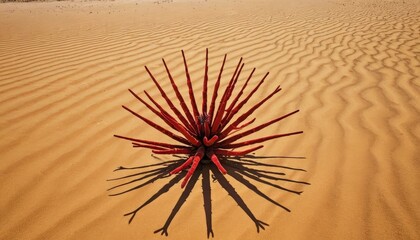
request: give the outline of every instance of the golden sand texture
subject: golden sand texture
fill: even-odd
[[[245,59],[244,76],[257,67],[251,87],[269,70],[271,74],[250,105],[265,96],[280,83],[283,91],[254,114],[259,124],[299,108],[300,113],[255,136],[303,130],[304,134],[265,143],[265,147],[257,151],[256,155],[299,157],[258,160],[264,163],[290,167],[276,170],[286,173],[286,178],[311,183],[305,186],[276,180],[278,185],[304,192],[298,196],[251,179],[247,180],[276,202],[291,209],[290,213],[268,201],[227,174],[226,178],[256,218],[271,225],[257,233],[254,222],[218,182],[211,182],[212,228],[215,239],[420,239],[420,158],[420,2],[416,0],[395,1],[357,0],[353,1],[333,0],[189,1],[148,1],[7,3],[0,5],[0,239],[207,239],[206,217],[203,205],[202,181],[198,180],[190,195],[171,221],[168,238],[152,233],[164,225],[182,193],[180,182],[141,210],[130,225],[123,215],[140,206],[174,177],[161,179],[140,189],[115,197],[107,196],[113,183],[105,180],[122,176],[113,169],[122,166],[137,166],[159,163],[149,150],[131,148],[131,143],[114,138],[113,134],[160,140],[163,136],[120,108],[123,103],[153,120],[153,115],[128,92],[128,87],[140,94],[146,89],[159,103],[164,103],[143,67],[147,65],[157,77],[172,99],[175,99],[160,59],[164,57],[182,91],[186,93],[185,80],[180,49],[186,50],[195,89],[200,92],[203,73],[205,47],[210,49],[210,81],[213,85],[224,54],[229,53],[223,87],[241,56]]]

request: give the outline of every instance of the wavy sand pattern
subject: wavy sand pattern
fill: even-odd
[[[180,50],[185,49],[193,79],[199,82],[193,86],[200,92],[205,48],[210,50],[210,80],[216,78],[224,54],[229,53],[225,81],[241,56],[245,60],[244,77],[256,66],[257,70],[251,87],[269,70],[271,75],[258,93],[260,99],[281,83],[283,91],[253,115],[261,123],[297,109],[302,110],[299,114],[270,128],[260,135],[302,130],[305,134],[266,143],[257,155],[299,157],[295,158],[259,159],[265,164],[280,164],[288,179],[311,183],[311,186],[279,181],[279,185],[303,192],[300,196],[247,178],[258,190],[240,183],[240,174],[225,177],[256,218],[270,225],[258,233],[248,214],[228,194],[221,184],[212,182],[198,180],[187,199],[172,220],[168,232],[171,239],[206,239],[206,217],[203,205],[202,184],[211,186],[211,225],[216,239],[420,239],[420,209],[420,173],[419,168],[420,118],[420,2],[415,0],[395,1],[346,1],[342,0],[324,1],[207,1],[146,1],[7,3],[0,4],[0,193],[0,239],[144,239],[165,238],[152,232],[163,226],[182,193],[178,183],[140,211],[129,226],[123,214],[140,206],[170,180],[159,180],[140,189],[117,197],[109,197],[106,190],[112,186],[106,179],[120,177],[112,171],[119,166],[135,166],[160,163],[146,150],[132,149],[129,143],[111,137],[116,133],[159,140],[160,135],[122,110],[120,105],[127,105],[148,117],[153,116],[128,93],[128,87],[139,93],[144,90],[163,103],[158,92],[143,67],[147,64],[166,90],[172,89],[159,59],[164,56],[178,84],[185,81]],[[272,201],[262,198],[256,191],[266,194]],[[287,207],[290,213],[272,203]]]

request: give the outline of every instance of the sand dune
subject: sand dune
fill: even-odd
[[[0,4],[0,204],[0,239],[149,239],[166,238],[152,232],[166,226],[170,239],[206,239],[210,227],[217,239],[420,239],[420,210],[417,205],[420,201],[419,147],[420,143],[419,107],[420,97],[420,5],[418,1],[277,1],[135,1],[11,3]],[[147,65],[169,93],[170,99],[176,99],[161,62],[164,57],[182,92],[187,93],[180,49],[185,49],[196,92],[200,93],[206,47],[210,54],[210,86],[214,85],[224,54],[228,54],[223,87],[241,56],[245,60],[244,77],[257,68],[249,87],[254,87],[267,71],[271,72],[268,79],[249,104],[255,103],[281,84],[283,91],[253,114],[259,124],[297,109],[299,113],[291,118],[274,125],[255,136],[303,130],[305,134],[268,142],[255,156],[284,156],[280,158],[251,158],[246,160],[260,162],[253,171],[273,171],[285,173],[270,183],[290,190],[280,189],[231,168],[226,180],[212,181],[211,175],[217,175],[210,166],[204,166],[188,196],[182,194],[178,176],[160,179],[134,191],[112,197],[108,196],[135,186],[125,185],[118,189],[106,190],[125,181],[105,181],[134,174],[158,173],[163,161],[178,160],[173,157],[151,156],[150,150],[132,149],[130,143],[114,138],[113,134],[160,140],[163,136],[123,110],[120,105],[127,105],[150,119],[154,116],[128,92],[128,87],[141,95],[144,89],[161,103],[165,103],[142,66]],[[129,217],[123,215],[132,211],[146,202],[129,225]],[[153,165],[147,168],[112,172],[120,166],[133,167]],[[257,233],[256,226],[259,220],[270,225]]]

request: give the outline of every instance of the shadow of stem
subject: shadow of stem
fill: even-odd
[[[262,184],[270,186],[289,193],[300,195],[303,192],[287,188],[272,182],[287,182],[295,184],[311,185],[307,182],[293,180],[283,177],[287,174],[274,170],[283,169],[290,171],[302,171],[307,172],[303,169],[290,167],[277,164],[267,163],[260,162],[261,160],[270,159],[306,159],[303,157],[295,157],[277,156],[261,157],[252,155],[248,155],[244,157],[224,158],[221,161],[232,178],[245,186],[257,195],[290,213],[290,209],[277,202],[268,196],[259,189],[256,184]],[[200,164],[185,187],[162,228],[158,229],[153,233],[160,233],[165,236],[169,235],[168,230],[171,223],[179,211],[190,195],[201,174],[202,176],[202,189],[207,231],[207,238],[214,237],[212,222],[211,183],[210,177],[219,184],[255,224],[257,232],[269,225],[261,220],[257,219],[245,202],[236,191],[225,175],[220,173],[213,163],[208,164]],[[129,172],[129,174],[106,180],[113,182],[126,181],[115,185],[107,190],[112,192],[119,190],[118,192],[109,194],[109,196],[117,196],[137,190],[161,179],[170,178],[170,180],[140,206],[132,211],[123,215],[130,217],[128,222],[131,223],[139,211],[167,192],[184,178],[186,170],[176,175],[170,175],[170,172],[185,161],[185,157],[181,156],[175,155],[177,159],[154,164],[135,167],[119,167],[114,172]],[[265,169],[258,169],[262,167]]]

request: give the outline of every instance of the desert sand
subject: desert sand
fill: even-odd
[[[0,5],[0,239],[206,239],[211,229],[215,239],[420,239],[420,149],[420,2],[416,0],[395,1],[287,0],[125,1],[88,1],[4,3]],[[142,96],[145,89],[160,103],[165,103],[143,67],[148,66],[168,92],[171,99],[176,99],[160,58],[165,59],[183,93],[187,95],[181,49],[185,50],[196,92],[201,92],[206,47],[209,49],[209,85],[213,86],[224,55],[228,54],[222,86],[226,85],[239,59],[243,56],[245,77],[255,67],[256,71],[249,85],[253,87],[266,72],[270,72],[269,77],[247,106],[254,104],[280,84],[283,90],[253,114],[258,125],[299,108],[299,113],[252,136],[254,137],[303,130],[304,134],[267,142],[254,155],[274,157],[250,159],[266,165],[253,168],[284,173],[283,180],[264,179],[276,185],[302,193],[298,194],[277,188],[243,171],[225,175],[225,181],[211,179],[207,165],[203,165],[194,187],[186,198],[176,176],[161,178],[136,190],[116,196],[108,196],[123,190],[106,190],[122,182],[107,180],[161,167],[163,162],[180,158],[154,155],[147,149],[132,148],[130,142],[114,138],[115,134],[155,140],[170,140],[121,108],[125,105],[151,119],[158,120],[128,92],[129,88]],[[129,217],[123,215],[139,207],[160,190],[161,194],[138,212],[132,222],[128,224]],[[156,164],[148,168],[113,172],[119,166],[136,167]],[[168,234],[167,238],[153,232],[165,226]],[[256,224],[259,220],[269,225],[257,232]],[[202,193],[211,188],[211,200]],[[166,189],[171,180],[176,182]],[[237,181],[241,175],[246,181]]]

